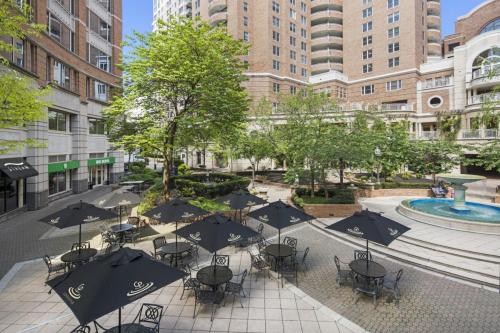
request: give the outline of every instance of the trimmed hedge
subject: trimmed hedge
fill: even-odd
[[[211,198],[227,194],[239,188],[246,188],[251,183],[249,178],[223,173],[210,173],[208,181],[207,183],[206,174],[197,174],[178,176],[173,177],[172,180],[175,188],[184,196],[189,196],[206,197]]]
[[[296,189],[296,196],[300,198],[296,204],[300,205],[301,204],[354,204],[355,200],[354,191],[347,189],[328,189],[329,198],[325,198],[323,188],[315,192],[315,197],[313,198],[310,197],[310,189],[303,188]]]
[[[375,186],[375,189],[393,189],[398,188],[419,189],[429,189],[431,185],[430,183],[425,183],[419,182],[421,183],[411,182],[395,182],[393,183],[385,182]]]

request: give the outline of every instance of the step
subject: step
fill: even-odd
[[[390,248],[372,243],[370,245],[370,250],[375,253],[378,253],[405,263],[429,270],[465,281],[494,288],[498,288],[499,282],[499,265],[491,262],[475,258],[467,258],[462,256],[449,253],[441,252],[437,250],[421,247],[415,244],[411,244],[411,240],[406,242],[397,240],[392,243]],[[317,220],[315,220],[311,225],[327,233],[352,244],[365,249],[366,242],[345,234],[325,229],[327,225]],[[446,263],[446,259],[452,259],[451,261],[463,263],[459,266]],[[433,254],[426,257],[425,254]]]

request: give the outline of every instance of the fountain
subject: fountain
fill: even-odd
[[[459,230],[500,235],[500,206],[497,205],[466,201],[466,188],[464,184],[485,179],[485,177],[475,175],[461,174],[441,174],[437,177],[446,181],[452,185],[454,192],[454,199],[436,198],[424,198],[403,200],[397,210],[403,215],[421,222]]]

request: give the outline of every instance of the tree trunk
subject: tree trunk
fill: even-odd
[[[343,159],[340,159],[339,164],[339,170],[340,186],[343,187],[344,185],[344,167],[345,167]]]
[[[255,188],[255,163],[251,163],[252,169],[252,189]]]
[[[164,160],[163,179],[163,192],[164,200],[168,201],[170,197],[170,184],[171,172],[173,164],[174,144],[177,127],[177,123],[173,123],[168,132],[168,136],[164,146],[163,155]]]
[[[315,194],[314,195],[315,189],[315,174],[313,170],[313,167],[310,167],[310,180],[311,192],[310,194],[311,198],[314,198]]]

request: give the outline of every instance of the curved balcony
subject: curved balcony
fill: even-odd
[[[327,62],[325,63],[321,63],[313,64],[311,67],[312,71],[312,75],[316,75],[320,74],[334,70],[341,72],[343,71],[343,65],[340,63],[332,63]]]
[[[427,5],[426,5],[428,12],[436,13],[440,13],[441,7],[441,5],[439,1],[427,1]]]
[[[427,33],[428,39],[429,40],[435,41],[439,41],[441,37],[441,33],[440,30],[436,29],[428,29]]]
[[[473,105],[487,103],[493,103],[500,102],[500,93],[492,94],[494,93],[483,93],[485,94],[474,95],[476,96],[471,96],[468,101],[468,105]]]
[[[321,37],[312,39],[311,42],[311,49],[316,50],[328,48],[338,49],[342,48],[343,42],[343,38],[341,37],[331,36],[327,36],[325,37]]]
[[[438,15],[434,15],[428,14],[427,17],[427,24],[428,26],[437,27],[441,27],[441,17]]]
[[[325,10],[318,11],[312,14],[311,13],[310,21],[311,19],[311,24],[314,25],[328,22],[328,21],[332,22],[332,19],[334,19],[338,22],[333,21],[333,23],[340,23],[342,22],[343,14],[342,12],[338,10],[327,9]]]
[[[315,63],[315,61],[322,62],[328,62],[326,61],[335,62],[339,62],[341,61],[343,56],[343,51],[341,50],[331,49],[327,49],[325,50],[321,50],[313,51],[311,54],[311,58],[313,63]]]
[[[441,56],[442,52],[441,44],[438,42],[433,41],[429,41],[428,44],[428,55],[431,56]]]
[[[321,36],[322,34],[326,35],[330,34],[331,35],[341,35],[343,29],[341,24],[329,23],[325,23],[327,24],[322,24],[316,25],[311,27],[311,36],[312,38]]]
[[[313,13],[318,10],[331,9],[338,9],[342,10],[343,4],[343,0],[316,0],[311,2],[310,7],[311,5],[311,13]]]
[[[213,26],[218,26],[216,25],[227,23],[227,12],[218,12],[220,13],[216,13],[211,16],[210,17],[210,24]]]
[[[472,74],[471,87],[476,88],[486,87],[493,86],[500,84],[500,64],[496,64],[495,66],[485,66],[475,69],[473,69]]]
[[[212,0],[208,5],[209,16],[213,16],[212,15],[222,11],[225,11],[225,8],[227,8],[227,0]]]

